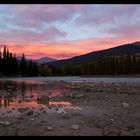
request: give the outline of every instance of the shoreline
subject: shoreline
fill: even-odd
[[[79,76],[82,77],[95,78],[140,78],[140,75],[94,75],[96,76],[92,75],[86,75],[88,76],[84,75],[86,76]]]
[[[140,83],[136,84],[128,83],[100,83],[84,82],[78,83],[59,81],[48,81],[45,85],[52,88],[57,86],[62,87],[68,89],[63,94],[54,97],[49,100],[52,102],[68,102],[72,104],[71,108],[60,107],[58,106],[51,107],[46,110],[42,108],[38,110],[35,108],[30,108],[28,113],[24,112],[18,117],[0,117],[0,122],[8,121],[11,124],[7,125],[0,125],[0,135],[3,136],[13,135],[16,136],[70,136],[68,135],[75,136],[135,136],[140,135],[140,117],[139,119],[140,113],[140,95],[139,97],[140,89]],[[8,112],[9,114],[12,112]]]
[[[69,75],[63,76],[65,75],[60,76],[62,75],[48,76],[32,76],[28,77],[27,75],[27,77],[25,76],[21,77],[23,76],[0,76],[0,78],[41,78],[39,77],[43,78],[41,77],[47,77],[45,78],[50,77],[92,77],[90,78],[94,77],[98,77],[96,78],[100,77],[98,78],[103,77],[110,77],[108,78],[115,77],[119,77],[117,78],[122,77],[136,77],[140,78],[140,74],[134,74],[136,75],[131,74],[133,75],[77,75],[73,76]]]

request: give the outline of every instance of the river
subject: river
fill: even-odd
[[[140,83],[140,77],[85,77],[71,76],[68,76],[64,77],[31,77],[19,78],[15,77],[11,78],[0,78],[0,81],[33,81],[35,82],[40,81],[44,82],[42,81],[64,81],[69,82],[84,81],[94,82],[98,82],[113,83],[111,82],[116,83],[120,82],[125,83]]]

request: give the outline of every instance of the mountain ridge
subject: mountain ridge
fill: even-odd
[[[44,57],[37,59],[33,59],[33,61],[37,62],[39,64],[43,64],[47,62],[53,62],[57,60],[58,59],[54,59],[49,57]]]
[[[57,59],[55,59],[48,57],[42,57],[38,59],[30,59],[26,58],[27,61],[31,61],[35,62],[39,64],[44,64],[45,63],[57,61]],[[19,56],[17,58],[19,61],[23,58]]]
[[[83,63],[93,62],[103,57],[109,56],[113,56],[129,54],[133,54],[140,53],[140,41],[136,41],[136,42],[125,44],[117,46],[107,49],[103,50],[95,51],[85,54],[73,57],[68,59],[58,60],[54,62],[45,63],[48,65],[57,66],[75,66],[79,65]]]

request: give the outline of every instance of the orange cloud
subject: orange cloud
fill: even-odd
[[[22,53],[26,53],[24,54],[29,58],[35,59],[47,56],[48,57],[50,57],[58,59],[62,59],[69,58],[74,56],[83,54],[99,50],[101,50],[113,47],[124,44],[129,43],[131,43],[139,40],[139,38],[138,37],[134,38],[136,37],[118,38],[120,37],[114,38],[109,37],[107,38],[93,38],[81,40],[62,42],[49,43],[45,44],[39,43],[33,44],[35,43],[25,44],[19,45],[15,43],[7,43],[7,44],[9,47],[11,52],[15,53],[18,55],[22,55]]]

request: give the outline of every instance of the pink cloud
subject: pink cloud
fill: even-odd
[[[28,29],[23,29],[22,31],[18,29],[14,29],[10,32],[11,31],[1,31],[0,34],[0,41],[21,43],[22,45],[22,43],[26,43],[26,44],[35,41],[33,42],[37,42],[41,41],[39,42],[53,41],[57,39],[57,38],[61,38],[66,36],[67,34],[66,32],[58,30],[56,27],[52,26],[51,26],[47,28],[42,31],[40,30],[39,32],[30,30]]]
[[[25,27],[35,27],[39,26],[40,27],[45,23],[50,23],[58,21],[62,21],[63,22],[67,20],[72,17],[75,13],[81,11],[82,9],[88,7],[85,5],[73,5],[67,4],[63,5],[55,4],[57,5],[51,4],[44,5],[46,4],[42,5],[16,5],[12,6],[11,11],[15,13],[15,16],[12,18],[13,22],[20,26]]]
[[[131,42],[139,41],[139,38],[135,37],[129,37],[121,38],[117,37],[115,38],[93,38],[81,40],[74,41],[68,42],[57,42],[53,43],[41,44],[39,41],[38,43],[26,44],[20,46],[13,43],[7,43],[7,44],[12,52],[14,52],[18,55],[20,55],[23,53],[25,53],[28,58],[33,58],[35,59],[43,57],[50,57],[58,59],[64,59],[79,55],[95,51],[109,48],[128,43],[133,43]]]
[[[113,4],[106,4],[104,5],[97,5],[96,7],[96,5],[92,7],[92,6],[87,8],[80,12],[80,15],[76,20],[77,23],[90,25],[91,26],[95,25],[96,26],[102,25],[104,26],[106,24],[115,24],[113,23],[117,24],[121,23],[121,20],[127,20],[131,17],[133,17],[136,13],[137,15],[137,10],[139,9],[139,5],[131,5],[117,4],[119,5]]]
[[[34,57],[38,58],[47,56],[52,57],[59,59],[66,58],[94,51],[108,48],[122,44],[134,42],[139,40],[140,35],[140,31],[138,30],[140,26],[139,14],[140,6],[138,5],[70,5],[64,5],[9,5],[9,7],[5,8],[4,13],[0,13],[0,44],[8,44],[12,52],[16,52],[19,56],[24,52],[27,56],[32,58]],[[79,38],[80,29],[86,30],[84,34],[88,33],[88,31],[93,30],[100,30],[97,36],[101,36],[100,38],[96,38],[96,31],[92,35],[91,33],[91,38],[85,36],[85,39],[81,39],[73,41],[69,41],[65,40],[65,37],[70,34],[69,39],[70,40],[77,36],[71,35],[76,33]],[[72,31],[69,27],[64,25],[66,31],[68,32],[63,31],[63,26],[59,28],[63,23],[67,25],[68,21],[72,29],[76,29],[76,32]],[[106,37],[102,37],[102,33],[106,33]],[[63,38],[63,41],[58,40]]]
[[[110,34],[115,35],[122,37],[140,37],[140,30],[138,30],[140,27],[140,22],[132,24],[125,24],[117,27],[113,27],[105,30],[105,32]]]

